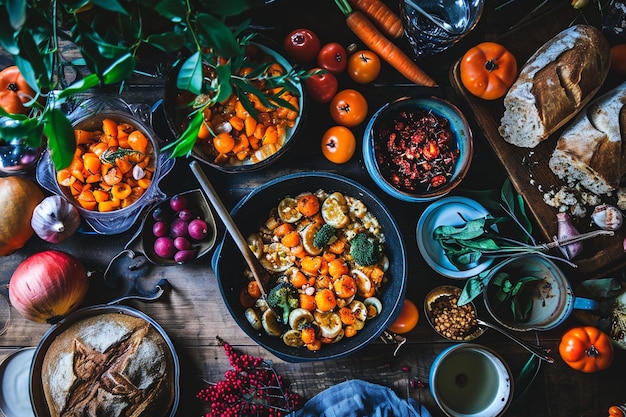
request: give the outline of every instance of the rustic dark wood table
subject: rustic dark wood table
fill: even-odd
[[[401,398],[411,397],[423,403],[434,416],[443,415],[434,402],[427,387],[409,381],[427,382],[431,365],[436,355],[452,343],[440,338],[422,317],[415,329],[406,335],[407,341],[394,357],[395,345],[377,341],[351,355],[334,360],[298,364],[283,362],[257,345],[239,329],[223,302],[211,267],[210,254],[195,262],[179,266],[150,268],[144,280],[148,286],[166,277],[172,289],[154,304],[131,301],[124,303],[144,312],[160,323],[172,339],[178,353],[182,370],[182,394],[177,416],[203,415],[209,405],[195,398],[196,393],[210,382],[220,380],[230,365],[215,337],[220,337],[241,351],[272,360],[277,371],[284,376],[291,389],[307,399],[327,388],[343,381],[357,378],[391,387]],[[418,218],[427,205],[400,202],[386,195],[371,181],[364,167],[360,143],[352,160],[345,165],[334,165],[323,158],[319,145],[323,132],[332,125],[327,106],[308,101],[303,128],[298,133],[297,143],[276,163],[260,171],[244,174],[225,174],[208,167],[203,168],[228,208],[261,184],[291,172],[316,170],[337,173],[358,181],[376,193],[389,208],[404,234],[409,262],[407,298],[422,306],[426,293],[435,286],[446,284],[463,285],[435,273],[420,256],[416,242],[415,229]],[[394,85],[407,81],[386,63],[377,82],[386,86],[356,85],[343,73],[339,78],[340,88],[356,88],[368,98],[370,115],[382,104],[404,95],[433,93],[454,102],[467,114],[474,132],[474,155],[470,171],[460,190],[496,189],[501,186],[506,176],[502,166],[471,116],[471,110],[449,81],[449,70],[467,49],[480,41],[498,39],[541,1],[487,0],[483,17],[474,31],[453,48],[433,57],[421,58],[418,62],[441,86],[433,92],[416,87]],[[610,369],[596,374],[585,374],[569,368],[558,356],[558,342],[566,329],[579,323],[571,316],[563,325],[552,331],[520,334],[522,338],[551,348],[555,364],[542,363],[534,382],[508,409],[506,416],[604,416],[609,406],[626,402],[626,384],[623,373],[626,368],[626,352],[616,349],[614,363]],[[138,225],[119,235],[76,234],[59,245],[48,244],[34,236],[24,247],[0,261],[0,282],[5,290],[12,273],[26,257],[44,249],[58,249],[74,254],[92,271],[90,292],[84,305],[106,303],[115,297],[116,293],[103,284],[103,273],[110,260],[119,253],[137,229]],[[332,1],[300,3],[296,1],[280,0],[250,14],[253,23],[264,36],[280,42],[292,28],[307,27],[318,33],[323,43],[333,41],[364,46],[345,26],[342,15]],[[0,360],[21,347],[36,346],[50,326],[25,320],[12,307],[10,324],[6,333],[0,336]],[[477,342],[493,349],[502,356],[516,377],[529,357],[527,352],[496,332],[488,331]],[[137,76],[121,96],[131,103],[155,104],[163,97],[164,75],[152,78]],[[187,159],[178,159],[174,168],[160,184],[167,195],[198,187]],[[548,3],[563,3],[567,6],[554,13],[554,26],[585,18],[570,8],[568,1],[555,0]],[[171,136],[158,109],[154,117],[156,133],[168,140]],[[156,68],[148,55],[141,69],[154,74]],[[563,269],[574,285],[583,278],[570,269]],[[543,29],[530,27],[520,31],[519,43],[525,42],[525,33]],[[363,137],[363,124],[353,129],[357,138]],[[225,231],[220,223],[218,240]],[[407,49],[405,41],[399,40],[398,44]],[[397,11],[396,2],[387,3]]]

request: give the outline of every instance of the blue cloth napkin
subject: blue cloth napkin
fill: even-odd
[[[329,388],[323,391],[305,403],[302,409],[290,414],[290,417],[431,417],[430,413],[426,409],[411,398],[405,400],[398,397],[393,390],[387,387],[360,380],[350,380]]]

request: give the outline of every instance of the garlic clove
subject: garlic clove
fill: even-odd
[[[135,165],[133,168],[132,174],[134,179],[137,180],[139,180],[145,177],[145,172],[143,168],[138,165]]]
[[[623,222],[623,215],[619,208],[615,206],[607,204],[602,204],[594,208],[591,216],[592,222],[602,229],[607,230],[618,230],[621,226]]]
[[[77,209],[65,199],[57,195],[45,197],[40,204],[35,207],[31,219],[31,226],[37,235],[41,238],[52,243],[59,243],[71,236],[78,228],[81,222],[81,218]]]
[[[580,235],[579,231],[574,226],[570,217],[567,213],[562,212],[557,214],[557,236],[558,240],[565,240]],[[573,259],[583,250],[583,241],[577,242],[558,247],[567,259]]]

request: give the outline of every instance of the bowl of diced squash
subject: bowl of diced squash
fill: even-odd
[[[48,150],[45,152],[37,168],[37,181],[49,191],[64,197],[76,207],[87,224],[85,230],[103,234],[118,234],[126,231],[134,224],[144,208],[167,197],[157,186],[161,178],[173,167],[174,161],[169,155],[160,151],[159,140],[151,127],[149,120],[145,120],[135,108],[119,98],[93,97],[82,104],[68,116],[73,125],[76,142],[76,150],[69,166],[56,170]]]
[[[203,60],[204,84],[200,93],[193,92],[178,83],[185,59],[175,63],[170,70],[165,84],[163,106],[169,128],[176,140],[195,138],[191,156],[197,160],[222,172],[233,173],[249,172],[263,168],[273,163],[295,143],[296,133],[302,124],[305,105],[303,84],[290,63],[280,54],[273,49],[260,43],[250,42],[246,47],[244,57],[230,68],[235,78],[248,81],[240,81],[227,98],[219,99],[212,82],[219,75],[216,66]]]

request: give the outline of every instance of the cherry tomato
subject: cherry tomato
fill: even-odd
[[[359,83],[365,84],[374,81],[379,75],[381,68],[380,58],[373,52],[369,50],[359,50],[350,56],[348,60],[348,73],[353,80]]]
[[[348,127],[352,127],[356,126],[365,120],[368,110],[367,102],[364,96],[356,90],[352,89],[346,89],[337,93],[332,99],[330,103],[330,113],[333,120],[337,123]]]
[[[328,160],[337,164],[341,164],[350,160],[356,149],[356,139],[351,130],[344,126],[333,126],[324,133],[321,144],[322,153]]]
[[[335,95],[338,89],[338,82],[336,76],[329,72],[325,72],[321,73],[317,73],[312,75],[304,81],[306,91],[313,100],[320,103],[325,103],[330,101]]]
[[[345,49],[340,43],[332,42],[323,46],[320,50],[317,56],[317,60],[318,66],[331,72],[331,73],[338,74],[345,70],[347,66],[347,54]]]
[[[419,312],[415,304],[409,299],[405,299],[402,308],[398,317],[391,325],[388,329],[391,332],[400,334],[407,333],[414,329],[417,324],[419,320]]]
[[[302,28],[294,30],[288,34],[284,41],[283,47],[286,51],[296,63],[305,63],[313,61],[316,57],[320,49],[321,44],[317,35],[309,29]]]

